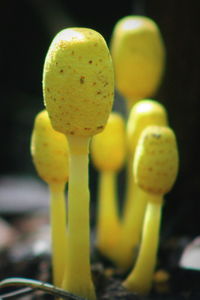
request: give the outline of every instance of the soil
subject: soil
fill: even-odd
[[[93,244],[92,257],[92,272],[98,300],[187,300],[200,299],[200,270],[184,268],[180,266],[180,258],[188,245],[192,239],[191,237],[173,237],[161,243],[159,250],[157,267],[155,272],[155,276],[152,289],[148,296],[141,296],[128,292],[121,284],[127,274],[118,274],[112,263],[102,257]],[[16,237],[16,231],[19,235],[11,241],[6,246],[0,245],[0,281],[9,278],[18,277],[28,279],[34,279],[51,284],[51,257],[50,252],[48,220],[45,216],[33,216],[35,215],[20,219],[19,215],[17,219],[8,220],[4,220],[4,229],[6,222]],[[38,289],[23,287],[10,286],[0,290],[0,299],[42,300],[49,299],[57,299],[53,296]],[[67,299],[71,300],[76,299],[69,296]],[[76,300],[83,300],[77,297]],[[22,226],[24,221],[26,226]],[[45,241],[44,245],[40,241]]]

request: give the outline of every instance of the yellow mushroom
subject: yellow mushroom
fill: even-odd
[[[127,173],[127,179],[126,196],[123,210],[122,231],[121,238],[118,246],[116,251],[115,262],[118,267],[123,270],[130,268],[131,264],[132,264],[135,257],[134,251],[138,245],[141,235],[144,214],[146,206],[146,202],[145,198],[140,198],[140,192],[138,195],[138,188],[134,181],[133,172],[133,168],[132,168],[134,157],[135,150],[141,133],[147,125],[154,125],[167,126],[167,113],[163,105],[155,100],[149,99],[145,99],[137,102],[131,109],[127,124],[127,146],[128,150]]]
[[[88,148],[91,137],[96,134],[102,131],[106,124],[113,102],[114,84],[112,60],[104,38],[97,32],[91,29],[85,28],[69,28],[61,31],[54,39],[49,49],[45,60],[43,76],[43,83],[44,101],[50,117],[53,127],[67,136],[70,154],[69,169],[70,176],[69,180],[68,197],[68,250],[67,265],[63,282],[63,288],[73,293],[91,300],[96,298],[94,289],[91,278],[90,261],[90,250],[89,239],[90,235],[89,220],[89,200],[88,175]]]
[[[139,140],[135,155],[134,166],[134,174],[136,183],[141,190],[141,197],[146,198],[147,204],[143,227],[142,238],[138,255],[135,266],[123,284],[128,290],[142,294],[147,294],[151,289],[154,271],[156,266],[156,258],[158,249],[160,224],[163,201],[163,196],[170,191],[176,179],[178,168],[178,155],[176,138],[172,130],[168,127],[156,126],[148,126],[143,132]]]
[[[138,142],[139,137],[141,133],[146,126],[153,125],[157,125],[162,126],[167,125],[168,122],[167,117],[167,113],[165,107],[159,102],[155,100],[151,99],[143,99],[136,103],[131,109],[127,125],[127,137],[128,149],[130,153],[134,153]]]
[[[165,49],[162,37],[159,29],[156,23],[151,19],[144,16],[130,15],[119,20],[115,26],[113,31],[111,43],[111,52],[113,60],[116,80],[116,86],[118,90],[127,101],[128,109],[137,101],[144,98],[153,97],[159,87],[163,74],[165,62]]]
[[[111,57],[105,41],[101,35],[92,29],[82,28],[69,28],[59,32],[52,42],[46,57],[43,76],[43,89],[45,105],[48,111],[53,127],[57,130],[65,134],[70,135],[89,137],[102,131],[107,121],[113,102],[113,73]]]
[[[115,253],[115,249],[120,237],[121,229],[117,193],[117,175],[124,163],[126,153],[125,126],[125,122],[120,113],[112,112],[109,117],[107,124],[103,132],[93,137],[91,145],[91,153],[93,162],[99,172],[98,191],[97,226],[96,224],[97,236],[97,247],[103,255],[112,260],[113,256]]]
[[[166,110],[164,106],[159,102],[152,99],[143,99],[136,103],[132,108],[130,112],[127,124],[127,135],[128,157],[128,164],[127,185],[126,198],[124,208],[124,219],[128,219],[127,214],[130,214],[130,206],[133,202],[134,194],[133,196],[134,190],[134,183],[133,176],[132,167],[134,156],[135,149],[137,145],[139,137],[141,133],[146,126],[153,125],[168,126],[168,119]]]
[[[52,127],[46,109],[38,113],[35,119],[33,131],[31,139],[31,152],[34,164],[39,175],[49,186],[50,192],[50,207],[51,223],[52,245],[52,257],[53,281],[55,285],[61,287],[62,279],[63,278],[66,253],[67,248],[66,241],[66,206],[64,192],[66,183],[68,180],[68,146],[66,138],[64,135],[54,130]]]

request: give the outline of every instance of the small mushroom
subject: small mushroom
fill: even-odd
[[[54,130],[51,125],[47,111],[44,110],[36,115],[31,141],[31,153],[35,167],[40,177],[48,184],[50,192],[50,208],[51,230],[53,277],[54,285],[61,286],[64,271],[64,267],[66,260],[65,258],[67,249],[66,232],[66,207],[64,191],[65,190],[65,186],[68,180],[68,146],[66,138],[63,134]]]
[[[167,113],[163,105],[157,101],[150,99],[145,99],[137,102],[131,109],[127,124],[127,160],[127,176],[126,195],[123,210],[122,230],[121,237],[117,250],[116,260],[115,262],[118,267],[123,270],[130,268],[135,258],[136,253],[136,249],[139,243],[141,235],[143,221],[146,205],[146,199],[138,196],[138,188],[135,182],[133,174],[133,165],[135,150],[142,131],[149,125],[158,125],[167,126]]]
[[[159,126],[148,126],[142,133],[136,149],[134,164],[134,174],[136,183],[140,189],[140,197],[146,199],[147,203],[143,226],[142,237],[138,256],[135,265],[123,284],[128,290],[142,294],[148,294],[152,285],[154,271],[156,266],[156,258],[158,249],[160,225],[163,201],[164,195],[170,191],[176,179],[178,168],[178,155],[176,138],[171,128]]]
[[[131,15],[121,18],[116,24],[113,31],[111,43],[111,52],[113,60],[116,80],[116,86],[118,90],[126,100],[127,106],[130,109],[135,102],[143,98],[153,97],[161,82],[165,64],[165,49],[162,37],[159,29],[156,23],[151,19],[144,16]]]

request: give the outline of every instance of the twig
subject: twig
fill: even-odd
[[[13,298],[20,295],[20,296],[22,295],[23,296],[33,292],[34,290],[32,288],[26,287],[28,288],[21,288],[21,289],[6,293],[0,295],[0,300],[9,299]]]
[[[64,290],[56,287],[52,285],[51,284],[36,280],[14,277],[15,278],[9,278],[4,280],[0,282],[0,288],[4,288],[10,286],[25,286],[30,288],[33,289],[41,290],[56,297],[62,297],[63,299],[74,300],[87,300],[83,298],[75,295]],[[0,299],[3,299],[3,295],[0,295]]]

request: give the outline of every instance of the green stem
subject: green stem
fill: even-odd
[[[89,138],[84,137],[68,136],[69,148],[70,152],[69,169],[68,201],[68,255],[66,272],[63,284],[63,288],[73,293],[90,300],[95,300],[96,298],[91,278],[90,261],[90,231],[89,202],[90,198],[88,184],[88,152]]]
[[[155,267],[159,240],[159,236],[161,216],[162,200],[162,196],[156,196],[148,194],[147,195],[149,201],[147,205],[144,222],[143,228],[142,239],[141,243],[138,257],[135,266],[130,274],[123,284],[125,287],[133,292],[136,292],[142,294],[146,294],[150,291],[152,284],[153,275]]]
[[[49,185],[50,193],[50,213],[51,225],[52,247],[52,261],[53,277],[53,281],[56,286],[60,287],[63,279],[65,260],[66,261],[67,240],[66,231],[66,206],[64,190],[65,190],[65,183],[57,183]]]

